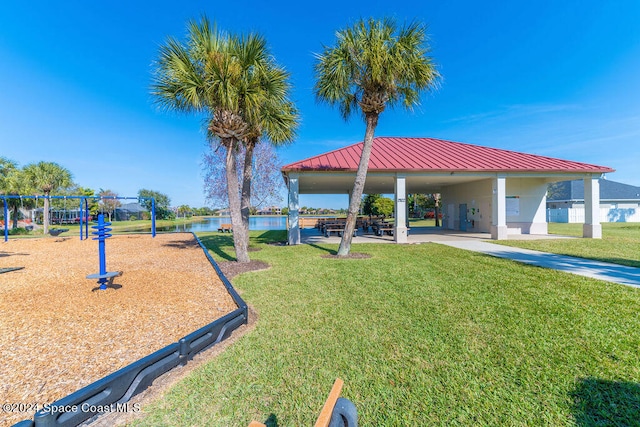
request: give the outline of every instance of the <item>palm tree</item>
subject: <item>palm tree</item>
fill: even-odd
[[[375,20],[359,20],[353,27],[338,31],[336,46],[325,47],[323,53],[316,56],[315,72],[316,76],[315,93],[319,100],[339,107],[342,116],[346,121],[355,110],[360,110],[366,124],[366,128],[362,152],[351,196],[346,225],[338,252],[339,257],[349,254],[354,229],[364,187],[374,135],[379,116],[387,107],[401,103],[407,110],[417,104],[422,90],[434,88],[440,76],[428,52],[426,26],[415,21],[399,30],[391,19]]]
[[[8,173],[5,179],[5,189],[6,193],[16,196],[21,195],[28,194],[33,191],[33,187],[29,184],[23,169],[15,168]],[[18,227],[19,213],[20,209],[23,208],[31,209],[34,205],[34,200],[29,198],[15,198],[7,199],[7,204],[12,210],[12,228],[15,229]]]
[[[4,157],[0,157],[0,194],[5,195],[9,195],[20,194],[17,190],[18,185],[21,183],[18,177],[20,173],[20,169],[17,167],[17,163]],[[12,219],[13,217],[13,228],[17,228],[18,215],[17,214],[20,203],[15,199],[4,199],[3,202],[7,204],[8,207],[12,208],[13,212]],[[7,222],[7,217],[3,219]]]
[[[42,161],[36,164],[30,164],[25,166],[23,170],[27,181],[35,188],[40,191],[46,196],[44,199],[43,224],[43,230],[44,234],[48,234],[49,222],[49,198],[51,193],[68,186],[72,185],[72,175],[67,169],[54,162],[46,162]]]
[[[184,219],[187,217],[187,214],[192,214],[193,209],[190,206],[186,205],[182,205],[178,207],[177,210],[178,215],[182,214]]]
[[[260,102],[253,103],[258,110],[246,113],[250,126],[248,134],[244,141],[245,154],[242,178],[241,209],[243,226],[248,234],[251,203],[251,182],[254,175],[254,167],[253,163],[254,151],[261,138],[266,140],[276,147],[293,141],[298,123],[298,113],[293,103],[289,100],[290,84],[288,83],[289,75],[282,67],[278,66],[268,52],[265,40],[261,37],[251,34],[236,45],[238,58],[241,58],[246,70],[243,74],[246,78],[244,87],[241,96],[253,95],[259,98]],[[251,64],[261,64],[257,68]],[[248,239],[244,242],[248,245]]]
[[[286,97],[277,98],[289,85],[276,79],[279,73],[286,77],[286,73],[276,66],[268,52],[264,39],[257,35],[239,37],[218,32],[204,16],[199,24],[192,20],[188,25],[187,41],[185,45],[170,37],[161,48],[152,85],[152,93],[160,105],[169,109],[189,113],[202,113],[206,114],[207,132],[211,141],[217,141],[225,150],[225,169],[227,180],[227,190],[237,262],[249,262],[248,249],[248,215],[246,227],[242,215],[241,189],[237,173],[236,154],[243,143],[248,144],[267,133],[273,142],[283,141],[285,132],[278,125],[277,120],[268,121],[278,106],[283,113],[277,116],[281,123],[286,123],[294,111]],[[272,129],[278,129],[281,133],[275,131],[268,133]]]

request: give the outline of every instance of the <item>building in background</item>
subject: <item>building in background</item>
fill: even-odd
[[[640,222],[640,187],[630,185],[601,178],[599,182],[600,196],[600,218],[602,222]],[[573,180],[554,183],[549,185],[547,201],[547,214],[548,222],[580,223],[584,221],[584,180]]]

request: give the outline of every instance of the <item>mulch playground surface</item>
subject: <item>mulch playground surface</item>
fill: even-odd
[[[85,276],[98,272],[98,242],[91,239],[82,241],[77,237],[53,237],[34,239],[14,239],[0,243],[0,272],[0,298],[0,403],[41,408],[165,346],[231,312],[238,308],[192,234],[188,233],[158,234],[154,239],[149,235],[116,235],[106,240],[106,257],[107,271],[123,271],[123,276],[115,278],[113,288],[97,291],[98,284]],[[238,273],[267,267],[253,263],[241,266],[233,262],[219,264],[228,279]],[[32,418],[35,411],[16,411],[0,412],[0,425],[10,425],[23,419]],[[12,271],[2,269],[25,267]]]

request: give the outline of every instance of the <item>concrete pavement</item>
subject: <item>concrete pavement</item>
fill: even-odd
[[[408,244],[416,244],[430,242],[447,245],[461,249],[483,253],[524,263],[557,270],[615,283],[636,287],[640,287],[640,268],[631,267],[581,258],[517,248],[488,242],[491,236],[487,233],[469,233],[431,228],[413,228],[408,237]],[[324,237],[318,230],[312,229],[301,230],[301,242],[308,244],[333,243],[337,244],[341,241],[339,236]],[[354,237],[352,243],[393,243],[393,236],[376,236],[372,234],[363,234],[359,232],[358,236]],[[547,239],[572,238],[563,236],[549,235],[520,235],[509,237],[515,239]]]
[[[507,246],[476,240],[468,240],[442,241],[438,243],[462,249],[483,253],[497,257],[510,259],[516,261],[541,267],[553,269],[601,280],[640,288],[640,268],[632,267],[586,259],[555,254]]]

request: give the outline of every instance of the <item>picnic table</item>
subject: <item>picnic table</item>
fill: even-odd
[[[391,236],[393,236],[394,232],[394,227],[391,223],[385,222],[375,222],[371,225],[373,230],[376,235],[381,236],[386,233]]]
[[[232,228],[232,224],[224,223],[219,225],[221,226],[218,228],[218,232],[227,232],[231,233],[233,231]]]
[[[340,223],[325,224],[324,229],[324,233],[325,237],[329,237],[331,234],[335,232],[339,236],[341,237],[344,232],[344,230],[346,223],[342,222]],[[354,237],[357,236],[357,228],[354,228],[353,235]]]

